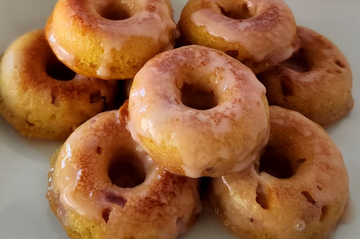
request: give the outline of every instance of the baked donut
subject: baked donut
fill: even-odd
[[[74,73],[57,60],[46,40],[44,30],[34,30],[22,36],[12,43],[4,54],[0,67],[0,111],[4,118],[22,134],[28,136],[46,139],[65,139],[79,125],[94,115],[104,110],[112,108],[117,85],[115,81],[104,81],[97,79],[85,77]]]
[[[60,60],[71,69],[83,75],[105,79],[127,79],[132,78],[145,62],[158,53],[173,48],[176,32],[176,25],[172,19],[172,8],[169,0],[151,0],[141,1],[125,0],[121,1],[115,0],[59,0],[46,26],[46,36],[53,50]]]
[[[237,236],[244,239],[276,238],[281,239],[320,239],[327,238],[335,228],[339,219],[343,212],[348,199],[349,184],[347,171],[344,165],[342,155],[336,145],[321,127],[297,112],[281,108],[277,106],[270,106],[270,125],[271,129],[269,142],[259,162],[241,172],[218,178],[212,180],[208,198],[218,214]]]
[[[126,127],[126,120],[122,112],[127,110],[121,107],[121,111],[109,111],[98,114],[82,125],[68,138],[58,153],[53,157],[49,174],[49,187],[47,197],[50,203],[51,208],[61,222],[71,239],[104,239],[132,238],[141,239],[155,238],[164,239],[175,239],[180,234],[186,231],[196,220],[201,208],[198,191],[198,180],[172,174],[152,160],[132,139]]]
[[[178,26],[182,34],[183,42],[201,45],[221,50],[242,62],[249,67],[256,73],[258,73],[269,67],[285,60],[291,56],[294,51],[298,48],[298,40],[296,36],[296,25],[291,9],[281,0],[240,0],[236,1],[220,0],[189,0],[185,7],[183,8]]]
[[[257,79],[251,70],[238,61],[217,50],[195,45],[182,47],[159,54],[146,63],[144,67],[135,76],[130,92],[129,103],[129,128],[133,137],[155,161],[164,166],[172,172],[194,178],[204,176],[216,177],[238,171],[248,166],[259,154],[262,148],[267,142],[269,130],[268,117],[268,104],[266,100],[264,87]]]
[[[301,49],[294,54],[290,59],[259,75],[258,78],[265,86],[267,90],[266,94],[270,104],[276,105],[297,111],[321,125],[326,126],[335,122],[342,118],[349,113],[352,108],[354,103],[351,92],[352,86],[352,75],[350,66],[346,58],[342,53],[329,39],[310,29],[303,27],[298,27],[297,33],[301,43]]]

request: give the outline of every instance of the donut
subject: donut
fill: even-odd
[[[71,69],[78,73],[91,77],[97,77],[103,79],[127,79],[132,78],[145,62],[158,53],[173,48],[174,41],[177,33],[176,25],[172,19],[172,8],[169,0],[152,0],[140,1],[126,0],[122,1],[114,0],[59,0],[55,7],[53,12],[47,23],[46,30],[46,35],[51,47],[60,60]]]
[[[182,37],[182,42],[201,45],[221,50],[226,53],[242,62],[250,68],[257,74],[269,67],[285,60],[289,58],[298,47],[298,40],[296,34],[296,25],[291,9],[281,0],[243,0],[239,1],[217,0],[189,0],[181,12],[180,20],[178,24]]]
[[[246,239],[274,238],[281,239],[320,239],[327,238],[335,228],[339,219],[343,212],[349,196],[349,182],[347,171],[344,164],[341,152],[324,130],[320,126],[299,113],[276,106],[270,106],[270,125],[271,129],[269,142],[260,159],[254,165],[239,173],[212,179],[208,199],[215,210],[233,232],[241,238]]]
[[[48,44],[45,37],[44,30],[39,29],[29,32],[15,40],[8,48],[5,53],[0,64],[0,112],[8,122],[22,134],[26,136],[47,139],[66,139],[75,128],[94,115],[104,110],[111,109],[114,105],[114,97],[117,85],[115,81],[103,81],[98,79],[85,77],[77,74],[67,68],[56,58]]]
[[[98,239],[105,238],[110,239],[127,238],[146,239],[144,238],[175,239],[180,234],[185,232],[195,221],[201,209],[198,190],[198,180],[172,174],[164,168],[156,163],[133,141],[129,132],[126,127],[125,113],[126,109],[121,107],[121,111],[115,110],[101,113],[90,119],[73,132],[60,149],[51,160],[51,169],[49,173],[49,186],[47,195],[51,208],[62,224],[68,235],[72,239],[94,238]]]
[[[130,91],[128,124],[132,136],[154,160],[174,173],[195,178],[203,176],[216,177],[238,171],[246,167],[256,158],[267,141],[269,132],[268,113],[268,105],[265,95],[265,89],[248,67],[218,50],[195,45],[182,47],[159,54],[146,63],[144,67],[136,74]]]
[[[270,104],[279,106],[297,111],[314,121],[323,126],[327,126],[339,120],[348,114],[353,107],[354,102],[351,94],[352,84],[352,74],[350,66],[346,58],[343,54],[330,40],[311,29],[299,26],[297,32],[299,38],[301,42],[301,48],[288,60],[258,75],[259,80],[264,84],[267,90],[267,97]]]

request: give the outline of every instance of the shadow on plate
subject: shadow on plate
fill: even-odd
[[[14,153],[19,154],[25,158],[31,160],[37,161],[41,163],[45,162],[50,159],[50,158],[55,151],[63,142],[58,140],[44,140],[40,139],[30,138],[23,136],[17,131],[7,122],[0,115],[0,145],[4,146]]]

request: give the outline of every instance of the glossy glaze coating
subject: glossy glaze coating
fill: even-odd
[[[201,209],[201,204],[198,193],[198,180],[188,178],[171,174],[164,168],[155,163],[132,139],[126,127],[125,117],[127,108],[123,107],[120,111],[110,111],[99,114],[80,126],[66,141],[59,151],[53,157],[49,174],[49,186],[47,198],[53,211],[57,216],[67,232],[71,239],[136,238],[149,238],[174,239],[180,234],[185,232],[195,221]],[[138,176],[143,174],[143,178],[134,181]]]
[[[269,130],[268,125],[268,107],[265,95],[265,89],[247,67],[220,51],[196,45],[179,48],[157,55],[144,66],[135,77],[130,93],[129,104],[129,129],[134,139],[158,162],[173,172],[192,177],[209,176],[216,177],[238,171],[248,166],[259,154],[262,148],[266,144]],[[194,87],[193,91],[200,91],[214,95],[216,103],[207,109],[198,109],[184,103],[184,87]],[[190,100],[193,104],[196,93]]]
[[[230,229],[241,238],[246,239],[274,238],[281,239],[321,239],[328,238],[335,228],[339,219],[343,212],[349,196],[349,182],[347,171],[344,164],[342,154],[326,132],[318,125],[297,112],[270,105],[270,125],[271,129],[269,142],[265,152],[260,161],[242,172],[218,178],[212,180],[210,193],[208,198],[216,211]]]
[[[182,11],[179,24],[179,28],[185,41],[193,44],[197,44],[221,50],[233,57],[239,60],[251,68],[255,73],[259,73],[268,67],[276,64],[290,57],[298,45],[296,34],[296,24],[291,11],[287,5],[281,0],[246,0],[236,1],[214,0],[190,0],[186,5]]]
[[[108,0],[104,1],[98,0],[60,0],[55,7],[54,11],[47,24],[46,35],[50,45],[61,61],[76,72],[89,76],[105,79],[127,79],[132,78],[148,59],[160,52],[173,48],[173,42],[176,35],[176,25],[172,19],[171,3],[167,0],[148,0],[124,1]]]

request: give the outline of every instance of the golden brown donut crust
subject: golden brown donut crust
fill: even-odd
[[[148,61],[135,77],[131,88],[129,100],[129,129],[134,139],[158,162],[174,173],[195,178],[203,176],[216,177],[245,169],[256,158],[267,141],[269,132],[268,113],[268,104],[266,100],[264,87],[257,79],[251,70],[241,63],[218,50],[196,45],[179,48],[162,53]],[[188,103],[197,101],[197,93],[187,101],[186,88],[191,88],[194,92],[212,93],[215,99],[214,104],[205,109],[197,108]]]
[[[212,180],[209,198],[216,211],[226,224],[235,234],[244,239],[261,239],[266,238],[289,239],[320,239],[327,238],[335,228],[339,219],[343,212],[348,199],[349,184],[347,171],[344,165],[342,155],[331,139],[321,127],[297,112],[281,108],[277,106],[270,106],[270,117],[271,129],[269,142],[266,150],[260,162],[242,172]],[[288,163],[288,167],[284,167]]]
[[[24,35],[15,41],[5,52],[0,67],[0,111],[4,118],[18,130],[22,134],[26,136],[48,139],[64,139],[79,125],[94,115],[106,109],[113,107],[114,103],[114,96],[116,92],[116,82],[110,81],[105,82],[101,80],[75,75],[74,79],[66,81],[57,80],[48,75],[47,69],[53,65],[60,64],[51,50],[45,38],[44,30],[34,30]]]
[[[297,32],[299,38],[301,42],[301,48],[294,56],[284,63],[280,64],[269,70],[258,75],[259,80],[264,84],[267,90],[267,97],[270,104],[279,106],[297,111],[314,121],[323,126],[329,125],[339,120],[347,115],[353,107],[354,102],[351,94],[352,84],[352,74],[350,66],[345,56],[330,40],[311,29],[299,26]]]
[[[127,79],[132,78],[145,62],[158,53],[173,48],[176,25],[172,19],[172,10],[170,0],[150,0],[146,1],[145,5],[136,1],[124,1],[108,0],[104,1],[94,0],[60,0],[56,5],[54,10],[47,23],[46,30],[46,36],[50,44],[58,58],[71,69],[80,74],[103,79]],[[123,20],[117,20],[105,19],[111,17],[111,11],[118,11],[123,12]]]
[[[153,162],[132,139],[130,134],[126,128],[126,107],[120,110],[104,112],[99,114],[83,124],[69,137],[60,150],[54,156],[51,161],[51,169],[49,173],[49,179],[48,198],[51,208],[62,224],[71,239],[108,239],[129,238],[146,239],[150,238],[169,239],[174,239],[194,224],[201,209],[198,191],[198,180],[175,175]],[[126,167],[126,163],[119,166],[113,163],[122,161],[133,162],[145,171],[146,176],[143,182],[135,186],[119,186],[109,177],[112,169]],[[137,171],[131,175],[136,176]],[[127,169],[122,169],[123,173]]]
[[[241,0],[237,1],[217,0],[190,0],[183,8],[178,26],[182,35],[181,38],[184,43],[201,45],[217,49],[226,53],[242,62],[250,68],[257,74],[269,67],[285,60],[298,48],[298,40],[296,36],[296,24],[291,9],[281,0],[272,0],[268,1],[258,0]]]

